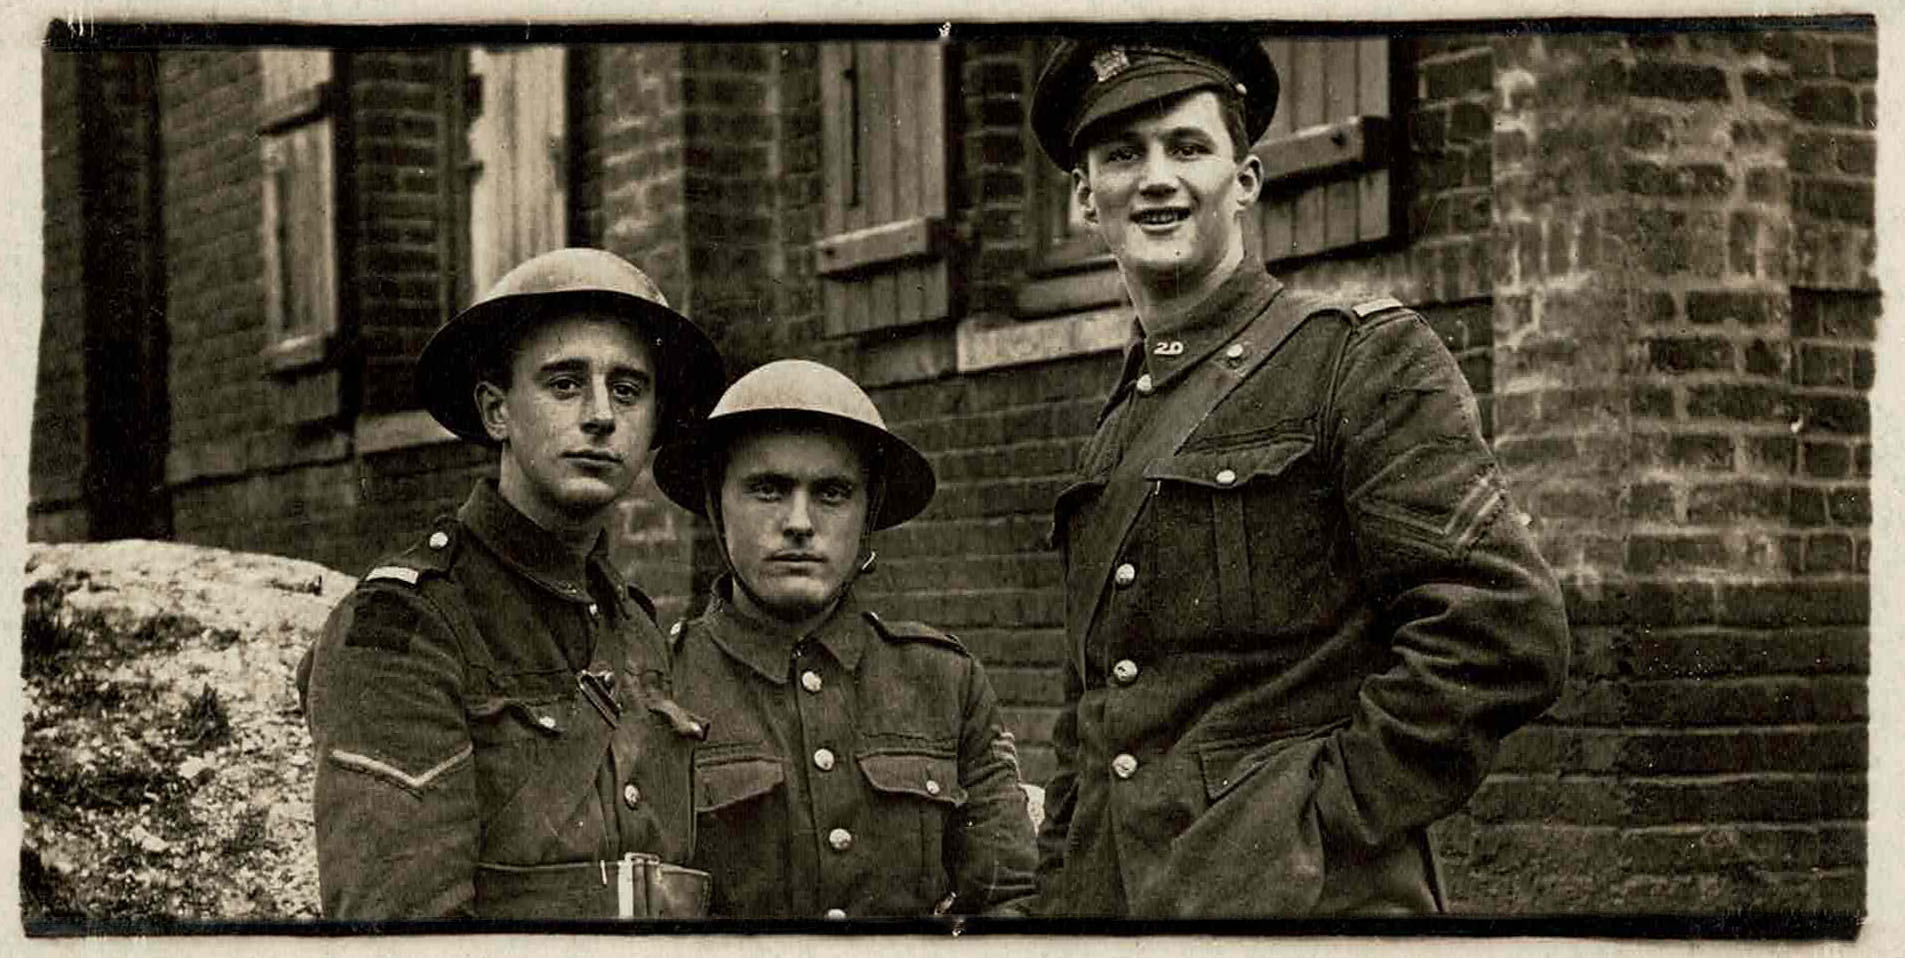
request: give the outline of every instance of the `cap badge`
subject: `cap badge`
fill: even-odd
[[[1092,57],[1091,64],[1097,82],[1102,83],[1113,78],[1131,66],[1125,50],[1121,47],[1110,47],[1100,51]]]

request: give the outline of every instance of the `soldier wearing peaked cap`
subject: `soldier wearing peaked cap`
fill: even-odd
[[[1064,43],[1042,73],[1033,102],[1032,128],[1047,155],[1070,172],[1079,207],[1113,254],[1137,315],[1130,349],[1074,482],[1056,502],[1054,535],[1066,558],[1068,670],[1040,844],[1040,912],[1062,915],[1226,916],[1430,913],[1444,907],[1424,827],[1460,807],[1484,778],[1500,740],[1555,701],[1565,672],[1569,641],[1558,587],[1507,494],[1460,369],[1420,316],[1391,299],[1337,303],[1287,291],[1245,252],[1241,219],[1263,188],[1261,164],[1248,150],[1267,127],[1277,100],[1276,70],[1255,40],[1157,30]]]
[[[656,460],[656,482],[675,503],[711,519],[729,572],[716,582],[707,612],[681,628],[674,667],[676,693],[683,704],[711,718],[711,731],[694,756],[695,865],[714,874],[714,914],[731,917],[844,917],[1021,913],[1033,890],[1034,845],[1013,741],[985,672],[955,638],[927,625],[882,619],[854,598],[851,584],[872,563],[868,534],[904,522],[928,506],[936,483],[927,459],[888,429],[869,398],[843,374],[816,363],[787,359],[764,366],[736,381],[691,442],[665,448]]]
[[[326,918],[356,920],[458,917],[546,919],[689,917],[704,913],[710,894],[706,873],[684,867],[691,847],[690,762],[706,724],[678,705],[670,689],[667,642],[654,623],[652,605],[608,562],[604,527],[614,505],[636,480],[655,442],[673,437],[710,407],[724,376],[714,345],[636,267],[604,251],[566,248],[523,262],[433,336],[416,370],[424,405],[449,431],[498,450],[498,479],[480,481],[455,516],[442,518],[414,547],[371,570],[339,606],[298,672],[318,763],[315,805],[322,910]]]

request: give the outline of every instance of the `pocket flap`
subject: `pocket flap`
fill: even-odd
[[[697,758],[694,770],[694,804],[697,813],[710,812],[767,794],[783,783],[785,774],[781,761],[773,757],[755,756],[723,757],[710,761]]]
[[[929,753],[901,753],[884,752],[860,755],[858,761],[871,786],[879,791],[915,795],[921,798],[956,806],[965,804],[967,793],[958,781],[957,761],[953,756]]]
[[[560,738],[573,722],[573,702],[561,700],[549,701],[530,701],[506,698],[491,698],[466,704],[472,741],[479,745],[498,746],[525,741]]]
[[[1156,461],[1147,467],[1144,473],[1145,479],[1175,481],[1216,489],[1235,488],[1253,480],[1279,475],[1314,448],[1314,440],[1306,436],[1291,436],[1238,448],[1180,454]]]
[[[1347,720],[1319,725],[1278,730],[1260,734],[1200,743],[1197,748],[1202,775],[1209,800],[1214,802],[1275,757],[1294,745],[1321,738],[1347,725]]]
[[[1107,483],[1106,477],[1101,476],[1072,483],[1060,492],[1054,501],[1052,525],[1047,534],[1047,544],[1055,548],[1062,546],[1070,513],[1101,491]]]

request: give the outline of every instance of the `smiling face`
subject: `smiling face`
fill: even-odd
[[[628,322],[606,315],[579,313],[537,325],[517,345],[509,368],[507,389],[485,381],[477,386],[477,399],[487,433],[503,445],[498,489],[506,500],[544,528],[560,532],[595,522],[632,486],[648,456],[656,422],[655,371],[649,348]]]
[[[728,558],[735,574],[766,613],[787,622],[800,622],[826,612],[846,583],[857,562],[868,509],[867,472],[856,446],[843,436],[821,429],[800,429],[745,434],[731,442],[720,490],[721,521]]]
[[[1083,216],[1100,232],[1128,280],[1154,287],[1190,288],[1220,281],[1243,257],[1242,226],[1238,214],[1256,200],[1261,184],[1261,162],[1248,154],[1240,161],[1217,94],[1203,89],[1107,120],[1088,142],[1081,142],[1083,165],[1072,174]]]

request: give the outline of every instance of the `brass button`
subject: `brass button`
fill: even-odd
[[[637,806],[640,800],[641,794],[639,789],[633,782],[625,785],[623,792],[623,798],[625,803],[628,807],[633,808]]]
[[[449,536],[444,531],[436,531],[428,539],[428,546],[433,549],[442,549],[448,546],[449,540]]]
[[[679,636],[683,629],[684,625],[684,621],[676,621],[671,626],[669,630],[669,634],[671,638]]]
[[[823,688],[823,679],[815,672],[810,670],[802,673],[800,680],[801,686],[810,693],[817,693]]]
[[[1135,388],[1138,393],[1142,395],[1150,395],[1154,390],[1154,383],[1150,374],[1146,373],[1141,375],[1135,382]]]
[[[1128,684],[1135,680],[1139,672],[1139,668],[1135,662],[1129,659],[1124,659],[1117,662],[1113,667],[1112,673],[1114,680],[1121,684]]]
[[[1239,344],[1232,344],[1227,349],[1225,354],[1228,359],[1235,360],[1241,359],[1245,352],[1243,345]]]
[[[854,840],[852,834],[844,828],[835,828],[829,832],[827,839],[829,844],[834,850],[843,852],[848,850],[852,845]]]
[[[1214,478],[1219,485],[1227,486],[1232,484],[1237,480],[1237,475],[1235,471],[1229,468],[1225,468],[1217,472]]]
[[[556,717],[549,715],[542,715],[537,720],[539,725],[546,729],[552,729],[556,728],[558,723]]]
[[[941,793],[942,788],[936,780],[928,779],[925,783],[925,790],[930,795],[936,796]]]
[[[837,920],[846,918],[846,913],[842,908],[829,908],[824,914],[827,919]]]
[[[1137,571],[1134,565],[1130,563],[1122,563],[1114,570],[1114,584],[1120,588],[1128,587],[1136,581]]]
[[[823,771],[829,771],[835,766],[836,757],[829,749],[821,748],[814,752],[813,760],[816,767]]]
[[[1135,757],[1127,753],[1123,753],[1116,756],[1111,763],[1112,770],[1119,779],[1130,779],[1137,769],[1139,763]]]
[[[599,608],[598,604],[591,602],[587,608],[588,614],[593,617],[599,615]]]

